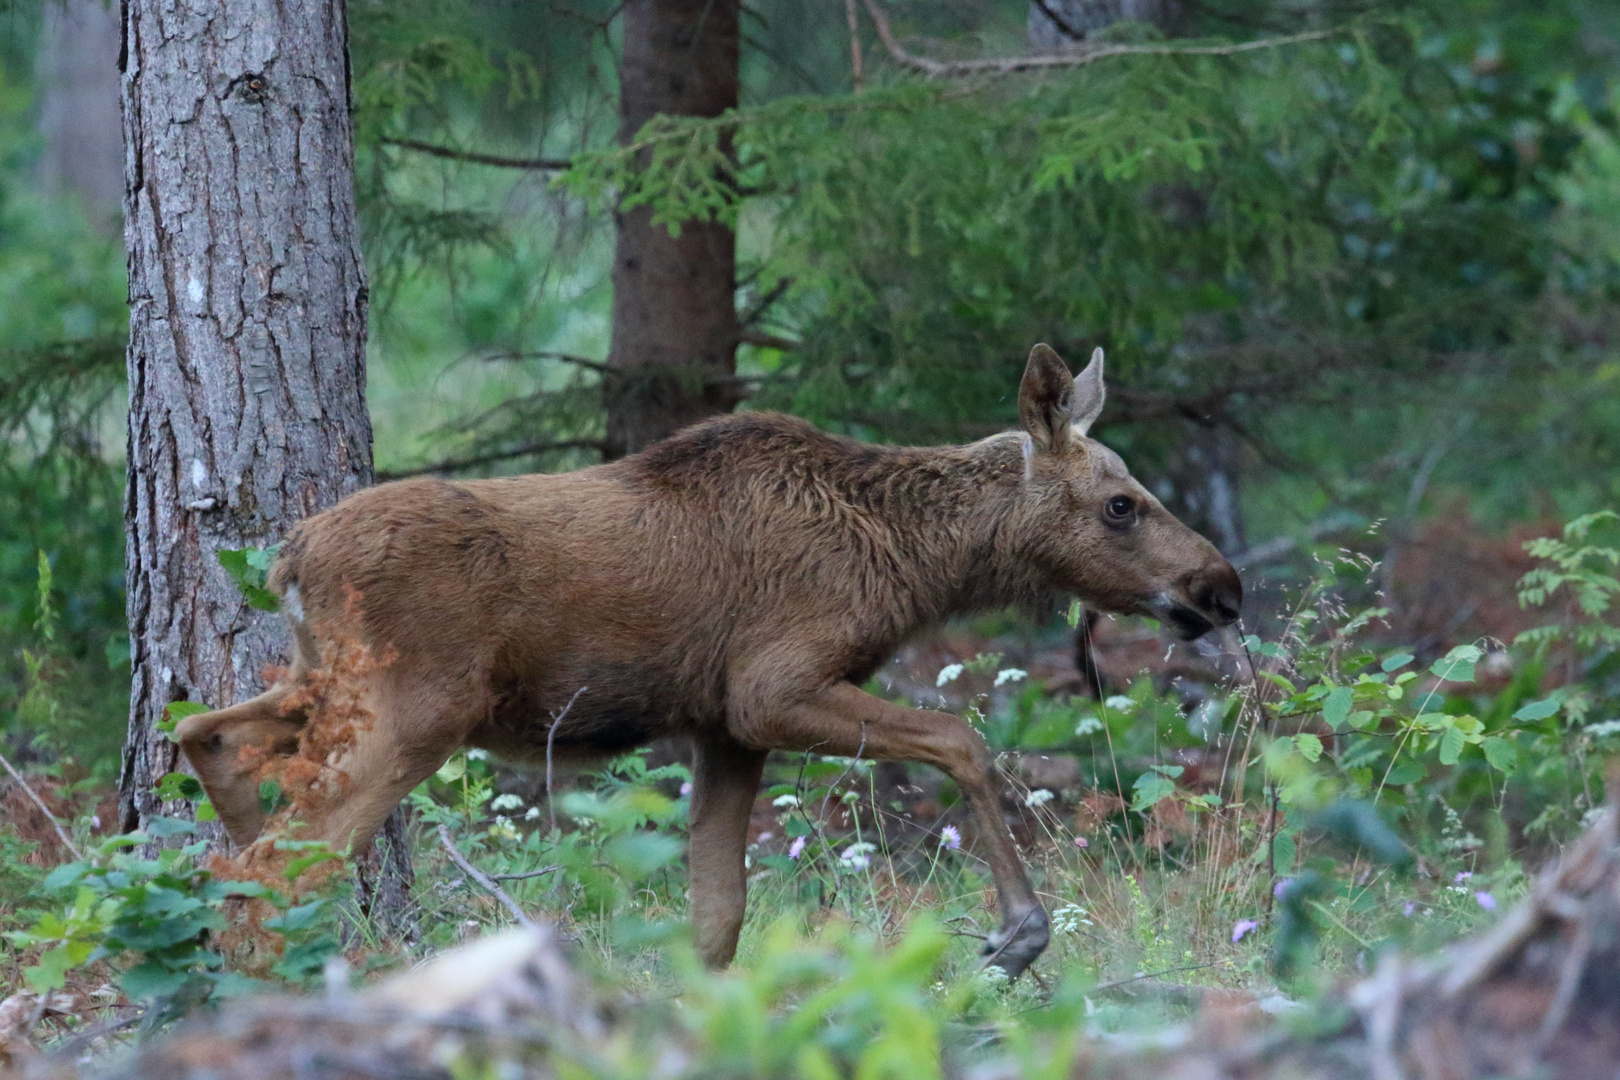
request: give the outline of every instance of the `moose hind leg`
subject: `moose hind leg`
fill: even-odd
[[[1001,909],[1002,927],[989,936],[985,959],[1016,979],[1044,950],[1049,941],[1049,918],[1036,897],[1003,817],[991,757],[981,737],[958,717],[945,713],[898,706],[868,694],[845,681],[806,698],[786,704],[758,702],[733,714],[733,735],[752,745],[890,760],[916,761],[936,766],[950,776],[967,801],[975,822],[979,851],[989,864]]]
[[[204,788],[232,842],[240,848],[252,842],[261,832],[266,816],[260,800],[258,777],[263,756],[284,757],[295,753],[306,718],[300,710],[283,710],[291,686],[279,685],[250,700],[231,707],[185,718],[176,726],[175,737]]]
[[[710,969],[724,968],[734,957],[745,914],[746,900],[745,847],[748,823],[759,788],[766,752],[750,749],[722,734],[697,740],[690,821],[689,903],[698,951]]]

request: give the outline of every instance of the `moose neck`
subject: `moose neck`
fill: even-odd
[[[956,615],[1034,601],[1045,592],[1039,572],[1022,552],[1016,527],[1024,470],[1023,440],[1014,433],[963,446],[882,449],[864,448],[828,477],[847,501],[878,518],[895,542],[895,584],[915,624],[934,623]]]

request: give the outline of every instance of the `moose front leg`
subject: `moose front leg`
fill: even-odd
[[[697,739],[690,818],[689,905],[698,950],[708,968],[717,969],[728,965],[734,956],[746,908],[745,847],[749,820],[758,792],[766,753],[742,746],[723,733]]]
[[[990,936],[985,949],[988,964],[995,964],[1015,979],[1044,951],[1049,939],[1049,919],[1035,895],[1002,814],[990,753],[979,735],[958,717],[946,713],[900,707],[868,694],[843,681],[802,700],[788,704],[762,702],[735,710],[731,720],[732,733],[747,745],[894,760],[918,761],[941,768],[957,785],[973,814],[982,855],[990,866],[1002,913],[1002,927]]]

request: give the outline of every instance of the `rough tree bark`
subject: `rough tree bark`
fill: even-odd
[[[359,247],[353,191],[346,17],[344,0],[239,0],[230,4],[189,5],[168,0],[125,0],[121,63],[125,147],[125,228],[130,299],[127,576],[133,679],[129,733],[121,782],[121,823],[131,829],[163,810],[152,786],[181,762],[158,725],[167,704],[190,700],[218,707],[261,691],[263,668],[286,657],[290,643],[278,617],[249,608],[216,558],[220,550],[271,545],[296,521],[367,485],[372,477],[371,428],[364,401],[367,286]]]
[[[604,396],[607,415],[606,457],[627,455],[699,419],[731,409],[740,398],[732,378],[739,330],[735,308],[735,235],[729,227],[713,222],[686,222],[677,238],[651,222],[651,210],[643,207],[615,214],[617,233],[613,272],[612,338]],[[715,116],[738,104],[739,3],[735,0],[629,0],[624,4],[620,110],[622,139],[629,140],[656,114]]]

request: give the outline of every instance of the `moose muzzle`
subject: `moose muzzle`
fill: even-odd
[[[1162,594],[1152,606],[1153,614],[1169,625],[1181,640],[1191,641],[1214,629],[1227,626],[1237,621],[1240,615],[1243,596],[1243,586],[1237,572],[1226,559],[1218,557],[1216,561],[1190,574],[1180,582],[1174,594]]]

